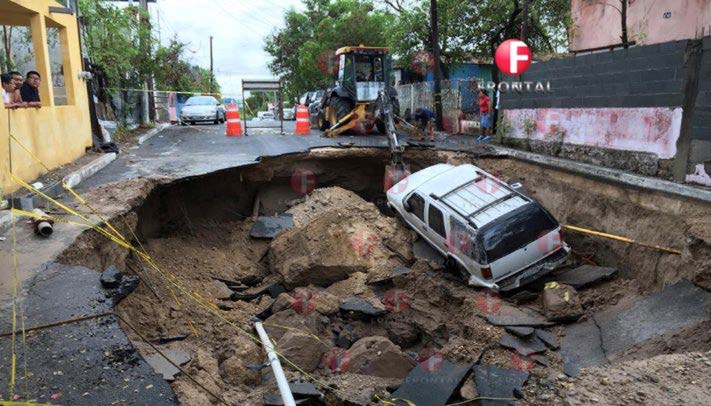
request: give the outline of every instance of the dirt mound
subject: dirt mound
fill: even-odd
[[[345,211],[363,206],[368,203],[353,192],[339,187],[328,187],[313,190],[303,202],[292,207],[287,212],[293,214],[294,222],[296,227],[304,226],[311,222],[313,219],[322,215],[324,211],[335,210]]]
[[[414,235],[395,219],[383,216],[373,204],[367,202],[351,192],[338,188],[327,188],[316,191],[306,201],[289,210],[293,213],[296,227],[281,234],[272,242],[269,253],[269,261],[272,272],[281,275],[287,287],[291,288],[312,284],[318,286],[327,286],[345,279],[357,272],[368,272],[386,273],[412,258],[411,243]]]
[[[711,374],[711,353],[688,353],[656,356],[648,359],[623,363],[608,367],[584,370],[580,377],[574,380],[565,378],[558,380],[560,398],[567,404],[576,405],[596,403],[610,405],[633,404],[670,404],[697,405],[706,404],[711,397],[711,386],[708,382],[708,378]]]

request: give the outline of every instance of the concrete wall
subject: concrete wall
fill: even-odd
[[[687,176],[687,181],[704,184],[711,187],[711,152],[711,37],[705,37],[703,40],[703,51],[699,71],[699,79],[698,92],[695,103],[694,112],[691,124],[692,128],[692,135],[690,157],[690,161],[694,167],[693,174]]]
[[[51,169],[70,162],[84,154],[85,148],[92,145],[86,86],[85,82],[77,78],[77,73],[81,71],[81,64],[75,15],[48,12],[50,6],[61,6],[58,2],[47,0],[24,1],[16,0],[8,0],[0,3],[0,24],[29,26],[32,30],[34,57],[37,70],[43,78],[49,78],[51,69],[47,37],[47,27],[58,28],[59,32],[65,76],[65,90],[67,106],[56,106],[54,98],[54,88],[50,80],[43,80],[39,90],[43,106],[39,109],[27,109],[7,110],[0,104],[0,188],[3,194],[20,187],[10,179],[9,172],[10,157],[12,160],[12,172],[23,181],[31,181],[45,172],[44,168],[16,143],[9,140],[10,133],[30,150],[37,158]]]
[[[711,1],[707,0],[629,0],[627,24],[629,40],[646,45],[686,39],[694,39],[711,33]],[[603,1],[593,0],[572,0],[571,7],[573,26],[570,44],[570,51],[578,51],[621,44],[621,13],[611,5],[620,8],[620,0]]]
[[[683,106],[690,94],[684,89],[694,68],[687,63],[693,43],[687,40],[645,46],[641,46],[534,63],[521,78],[526,81],[551,81],[551,93],[503,93],[501,101],[503,124],[498,127],[504,134],[503,142],[512,146],[552,155],[634,172],[650,176],[671,177],[672,160],[677,156],[684,118],[692,119],[690,167],[711,160],[709,126],[711,111],[711,50],[703,53],[698,85],[699,92],[693,109],[685,113]],[[709,47],[709,38],[705,38],[705,47]],[[512,81],[518,78],[505,77]]]

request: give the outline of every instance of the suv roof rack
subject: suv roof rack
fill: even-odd
[[[474,219],[478,214],[498,205],[505,201],[518,196],[528,202],[532,201],[530,198],[524,195],[509,185],[490,174],[477,170],[475,179],[467,181],[447,192],[440,197],[434,193],[430,193],[430,197],[446,206],[460,216],[466,220],[468,224],[477,229]],[[508,193],[482,205],[471,212],[466,212],[456,205],[451,202],[449,198],[455,196],[464,191],[470,186],[479,182],[484,178],[488,179],[497,184]],[[463,196],[460,198],[467,201],[467,197]]]

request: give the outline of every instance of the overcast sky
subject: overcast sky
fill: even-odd
[[[263,50],[264,38],[278,27],[284,27],[284,14],[291,6],[299,10],[305,9],[299,0],[158,0],[157,3],[148,3],[156,33],[160,27],[161,42],[166,45],[175,34],[181,42],[189,43],[187,56],[192,63],[209,69],[209,36],[213,36],[214,69],[223,94],[241,92],[241,79],[261,79],[273,77],[267,67],[269,56]]]

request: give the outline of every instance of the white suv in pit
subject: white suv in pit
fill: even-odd
[[[562,230],[560,225],[547,210],[538,203],[480,168],[470,164],[457,166],[438,164],[414,173],[393,186],[387,192],[388,205],[416,232],[447,259],[447,265],[465,271],[469,284],[504,291],[518,288],[550,272],[565,261],[571,249],[562,239]]]

